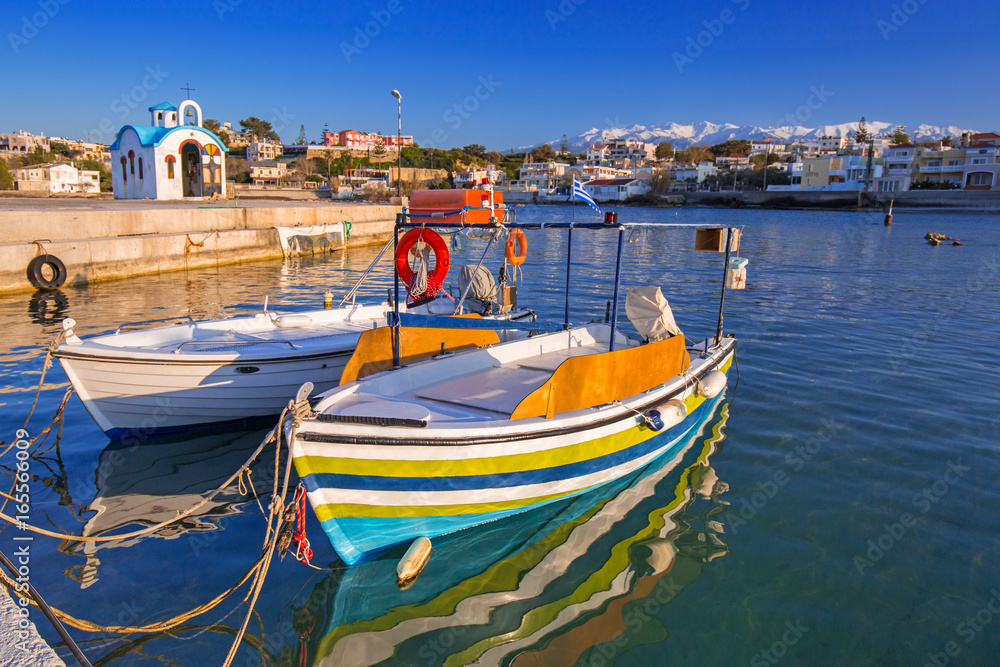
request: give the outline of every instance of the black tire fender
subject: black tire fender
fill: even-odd
[[[51,290],[59,288],[65,283],[68,274],[64,264],[57,256],[46,254],[34,257],[28,264],[26,272],[29,282],[38,289],[45,290]],[[46,266],[50,267],[53,275],[51,279],[46,279],[41,269]]]

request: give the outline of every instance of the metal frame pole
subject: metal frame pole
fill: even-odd
[[[625,227],[619,227],[619,235],[615,277],[614,294],[613,298],[611,324],[611,331],[609,351],[615,351],[615,336],[617,329],[618,305],[620,288],[621,268],[625,236]]]
[[[393,330],[393,363],[394,367],[399,367],[401,355],[400,342],[400,336],[401,332],[399,312],[400,278],[394,263],[394,272],[395,282],[394,287],[393,320],[392,324]],[[399,236],[399,225],[394,226],[393,251],[393,258],[395,259],[398,250]]]
[[[727,227],[727,237],[723,277],[718,318],[717,330],[715,340],[716,345],[720,344],[723,331],[723,315],[726,292],[726,279],[733,242],[734,227]]]
[[[570,289],[571,267],[572,245],[573,231],[571,226],[568,231],[567,242],[566,284],[565,297],[564,328],[569,328],[570,324]]]

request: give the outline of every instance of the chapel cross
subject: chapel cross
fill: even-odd
[[[189,99],[191,98],[190,93],[194,89],[190,87],[189,82],[186,86],[181,88],[182,90],[186,90],[187,92],[187,98]]]

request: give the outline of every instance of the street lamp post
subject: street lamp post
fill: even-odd
[[[401,95],[398,90],[394,89],[390,93],[397,99],[398,105],[398,118],[397,141],[397,197],[401,197],[401,121]]]

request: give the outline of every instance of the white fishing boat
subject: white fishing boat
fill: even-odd
[[[734,359],[736,339],[722,335],[723,289],[716,335],[692,344],[681,334],[658,287],[633,290],[625,305],[640,337],[630,337],[617,329],[620,266],[626,230],[635,225],[619,225],[613,213],[606,224],[574,224],[572,228],[618,230],[618,263],[609,322],[570,327],[558,322],[554,331],[502,343],[489,322],[450,320],[447,329],[425,317],[403,313],[394,316],[394,326],[362,334],[356,353],[344,371],[344,384],[313,401],[314,415],[300,423],[290,436],[294,463],[314,509],[335,549],[346,563],[357,563],[393,545],[454,532],[586,492],[639,470],[667,452],[699,422],[726,385],[726,375]],[[714,225],[715,237],[724,236],[727,265],[735,232]],[[398,222],[397,228],[432,226],[433,222]],[[454,340],[477,348],[449,353]],[[531,226],[509,223],[510,230]],[[655,225],[674,229],[690,225]]]
[[[343,369],[363,331],[386,325],[386,315],[393,307],[388,303],[284,314],[262,312],[219,320],[193,321],[182,324],[140,329],[132,328],[155,321],[121,325],[114,333],[83,339],[75,335],[73,319],[64,320],[66,339],[54,353],[94,421],[112,439],[163,434],[216,423],[273,417],[281,412],[300,385],[307,381],[325,389],[339,385]],[[437,316],[453,314],[454,302],[446,297],[415,308],[416,312]],[[515,319],[532,319],[533,312],[521,309],[509,315]]]
[[[214,424],[273,417],[280,413],[299,386],[308,381],[322,391],[336,386],[362,332],[385,325],[387,314],[402,313],[442,316],[470,314],[507,321],[534,320],[534,311],[516,308],[516,290],[507,285],[505,270],[501,270],[500,287],[484,265],[485,251],[479,264],[462,267],[455,297],[442,290],[451,264],[447,245],[438,235],[431,244],[419,233],[400,242],[389,241],[337,308],[282,314],[267,311],[266,301],[263,312],[218,320],[198,321],[148,328],[141,327],[165,322],[161,319],[120,325],[115,333],[82,339],[75,334],[73,319],[63,321],[65,340],[54,353],[92,418],[110,438],[148,437]],[[460,197],[414,192],[414,199],[424,196],[427,215],[443,220],[445,214],[464,221],[504,219],[507,209],[491,201],[492,193],[465,190]],[[392,244],[396,271],[406,275],[410,303],[401,300],[398,283],[392,304],[365,306],[352,303],[357,290]]]

